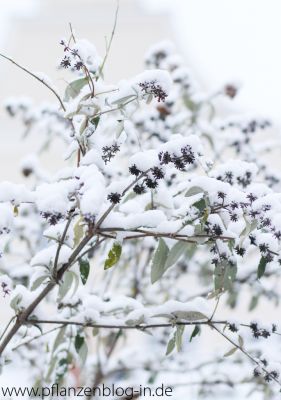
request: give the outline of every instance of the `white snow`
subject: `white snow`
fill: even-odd
[[[49,267],[54,263],[57,251],[57,245],[52,245],[50,246],[45,248],[37,253],[31,260],[30,265],[33,266],[44,266]],[[58,260],[58,264],[63,264],[67,262],[72,252],[72,251],[68,246],[64,245],[62,245],[59,256]]]

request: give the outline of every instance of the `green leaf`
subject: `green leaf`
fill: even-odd
[[[228,357],[235,353],[238,349],[237,347],[233,347],[233,348],[228,351],[228,352],[224,354],[224,357]]]
[[[188,321],[197,321],[205,319],[208,319],[208,317],[202,313],[198,311],[177,311],[172,313],[179,319],[182,319]]]
[[[169,340],[166,351],[166,356],[170,354],[171,354],[174,349],[176,345],[176,341],[175,336],[174,334],[173,337]]]
[[[52,352],[54,353],[55,351],[61,343],[63,343],[65,339],[65,334],[67,327],[65,326],[63,326],[59,331],[56,337],[53,347]]]
[[[151,94],[149,94],[146,100],[146,104],[150,104],[153,99],[153,95]]]
[[[201,329],[199,325],[195,325],[195,326],[191,334],[189,342],[190,340],[190,343],[193,339],[194,338],[198,335],[200,335],[201,331]]]
[[[87,77],[83,77],[83,78],[78,79],[70,83],[66,88],[64,97],[64,101],[68,101],[71,99],[75,98],[80,92],[83,87],[88,83],[88,79]]]
[[[82,281],[83,285],[85,285],[87,281],[89,275],[90,267],[89,261],[85,259],[79,259],[79,265],[81,281]]]
[[[49,368],[47,372],[46,378],[46,382],[49,382],[49,380],[55,368],[57,361],[57,357],[55,356],[56,357],[52,357],[50,362],[49,364]]]
[[[249,311],[251,311],[255,309],[258,303],[259,299],[259,297],[257,296],[253,296],[250,302],[249,307]]]
[[[232,289],[234,289],[233,287],[229,290],[228,295],[227,303],[230,307],[231,308],[235,308],[236,304],[237,304],[238,296],[238,292]]]
[[[60,285],[59,289],[58,298],[60,302],[70,290],[74,280],[74,276],[75,274],[71,271],[67,271],[64,275],[63,279],[63,283]]]
[[[165,271],[165,264],[168,256],[169,250],[169,249],[165,242],[162,238],[160,238],[158,244],[158,246],[155,252],[152,260],[151,273],[151,282],[154,283],[159,279],[160,279]]]
[[[22,299],[22,295],[21,294],[17,294],[14,298],[13,297],[10,303],[10,306],[13,310],[18,311],[19,307],[19,305]]]
[[[192,188],[191,186],[185,194],[185,197],[188,197],[196,195],[202,193],[204,193],[204,191],[201,187],[197,186],[193,186]]]
[[[95,131],[97,128],[100,120],[100,116],[97,116],[91,119],[91,123],[95,126]]]
[[[192,258],[196,251],[197,247],[198,246],[194,243],[186,243],[185,252],[185,256],[189,261]]]
[[[237,271],[237,266],[233,265],[226,261],[222,261],[216,265],[214,273],[214,285],[215,291],[226,291],[231,289],[236,277]]]
[[[110,103],[113,105],[122,105],[122,104],[127,102],[127,101],[131,100],[137,96],[134,95],[127,95],[129,96],[125,96]]]
[[[259,280],[263,275],[264,275],[267,263],[267,262],[266,258],[262,256],[259,263],[258,267],[257,276]]]
[[[41,326],[38,324],[33,324],[33,326],[37,328],[40,332],[42,334],[43,334],[43,330],[42,326]]]
[[[69,352],[67,356],[68,357],[61,358],[58,363],[57,370],[56,379],[55,377],[55,382],[57,383],[61,382],[62,378],[64,377],[68,370],[68,366],[69,366],[71,360],[70,357]]]
[[[184,96],[184,103],[187,108],[193,112],[197,111],[199,106],[198,104],[191,100],[192,99],[187,96]]]
[[[80,125],[79,131],[80,135],[82,135],[86,128],[88,124],[88,120],[85,116],[81,124]]]
[[[39,277],[33,282],[30,290],[33,291],[37,289],[46,279],[47,277],[48,279],[48,275],[43,275]]]
[[[77,352],[78,354],[80,350],[83,345],[85,340],[83,336],[82,336],[78,333],[75,338],[75,348]]]
[[[193,207],[197,208],[201,213],[206,207],[206,200],[203,198],[193,204]]]
[[[177,350],[179,352],[181,350],[182,346],[182,340],[185,327],[184,325],[177,325],[176,327],[175,338]]]
[[[172,338],[169,340],[166,351],[166,355],[170,355],[175,348],[176,346],[178,352],[179,351],[180,351],[182,347],[182,340],[185,327],[184,325],[177,325],[174,333]]]
[[[244,241],[254,229],[256,229],[258,222],[255,220],[250,223],[244,218],[246,225],[243,231],[242,231],[240,235],[241,237],[239,244],[241,246],[242,246]]]
[[[130,326],[134,326],[142,324],[144,321],[144,315],[142,315],[138,318],[134,319],[129,319],[125,321],[126,325]]]
[[[87,358],[88,352],[88,347],[86,342],[85,339],[79,351],[79,357],[81,362],[81,366],[83,366],[85,363]]]
[[[81,336],[80,333],[77,333],[74,343],[75,347],[75,349],[77,352],[79,356],[81,363],[81,365],[84,365],[86,361],[88,353],[88,347],[85,339],[84,336]]]
[[[243,337],[239,335],[238,338],[239,345],[242,349],[243,348],[244,342],[243,338],[241,338]]]
[[[199,235],[203,233],[202,225],[200,222],[198,225],[197,223],[194,227],[194,235]]]
[[[80,242],[82,238],[84,233],[84,229],[82,225],[81,226],[82,218],[79,218],[75,225],[74,226],[74,246],[76,247]]]
[[[99,333],[99,328],[95,327],[94,327],[92,331],[92,334],[94,337],[98,335]]]
[[[249,222],[244,218],[245,220],[246,226],[242,232],[241,231],[241,236],[245,236],[246,238],[255,228],[256,230],[256,228],[258,224],[257,220],[253,220],[251,223]]]
[[[117,242],[116,241],[113,245],[113,246],[109,252],[106,260],[104,265],[104,269],[106,270],[114,266],[119,260],[121,256],[122,250],[122,246]]]
[[[186,243],[181,241],[178,241],[170,250],[168,254],[164,269],[165,271],[170,267],[175,264],[180,257],[181,257],[184,252],[186,248]]]

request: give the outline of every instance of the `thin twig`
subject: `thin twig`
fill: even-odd
[[[12,322],[16,317],[17,316],[13,316],[9,321],[6,326],[0,337],[0,342],[2,339],[9,327]]]
[[[18,314],[15,323],[7,334],[4,338],[0,345],[0,355],[1,355],[14,336],[18,331],[22,325],[24,325],[29,317],[35,309],[41,302],[53,289],[57,284],[55,281],[51,281],[33,301],[30,305]],[[80,243],[75,249],[72,253],[67,263],[64,264],[58,271],[57,277],[59,281],[67,270],[72,266],[77,257],[84,248],[93,237],[93,233],[90,233],[82,239]]]
[[[13,348],[12,347],[12,351],[14,351],[18,349],[18,348],[23,346],[29,344],[37,339],[42,337],[46,335],[62,328],[64,326],[62,325],[51,329],[43,333],[41,333],[35,336],[24,342],[19,343],[18,345]]]
[[[208,325],[210,325],[210,320],[202,321],[184,321],[164,323],[152,324],[139,324],[133,325],[119,324],[121,325],[115,324],[99,324],[87,322],[72,321],[66,320],[55,320],[33,319],[28,319],[27,322],[29,324],[51,324],[72,325],[81,326],[85,328],[87,327],[101,329],[108,329],[131,330],[138,330],[143,331],[149,329],[158,328],[162,328],[180,326]],[[223,324],[223,325],[227,324],[227,321],[215,321],[211,324]]]
[[[70,215],[67,222],[60,240],[58,245],[55,257],[53,271],[53,277],[57,282],[57,274],[58,264],[60,252],[65,240],[67,233],[68,230],[72,221],[72,215]]]
[[[30,75],[34,78],[40,82],[45,86],[55,95],[59,102],[63,111],[66,111],[66,109],[61,98],[54,88],[48,84],[45,80],[41,78],[34,73],[29,70],[16,62],[11,58],[5,55],[0,53],[0,57],[1,57],[9,61],[25,72]]]
[[[102,76],[104,67],[108,57],[112,43],[116,28],[118,16],[119,8],[119,0],[117,0],[117,4],[115,14],[113,29],[112,30],[110,39],[107,45],[106,46],[106,53],[104,57],[103,61],[99,70],[99,75],[96,80],[98,80],[99,77]]]
[[[216,327],[214,323],[209,323],[209,326],[215,330],[230,343],[241,352],[256,365],[259,367],[277,383],[280,385],[281,385],[280,381],[269,371],[262,365],[261,366],[261,362],[256,359],[249,354],[241,345],[236,343],[223,332],[219,329]]]

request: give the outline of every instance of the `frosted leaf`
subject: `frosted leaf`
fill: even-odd
[[[54,262],[57,250],[57,245],[52,245],[38,252],[32,259],[30,263],[31,266],[44,266],[48,267],[52,265]],[[63,245],[60,250],[59,258],[58,260],[58,264],[62,264],[67,263],[68,260],[72,252],[72,251],[68,246],[64,245]]]

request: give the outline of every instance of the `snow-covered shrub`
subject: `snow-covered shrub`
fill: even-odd
[[[34,105],[27,99],[8,100],[5,107],[12,117],[21,118],[28,134],[40,133],[43,143],[37,154],[29,156],[21,162],[22,175],[28,180],[27,186],[4,182],[0,183],[1,285],[4,297],[10,297],[14,314],[7,329],[3,329],[0,346],[3,368],[8,361],[29,369],[30,382],[40,386],[58,383],[93,386],[114,382],[127,386],[164,384],[173,388],[176,398],[193,394],[208,398],[240,397],[249,391],[272,396],[279,391],[280,357],[267,349],[280,348],[276,323],[258,313],[259,320],[244,320],[248,308],[258,310],[258,302],[262,304],[265,299],[279,303],[281,217],[280,172],[274,170],[268,152],[281,144],[269,121],[264,119],[225,116],[227,105],[237,95],[238,87],[229,83],[215,93],[204,94],[170,43],[160,43],[149,50],[145,58],[146,70],[135,77],[108,86],[103,77],[104,61],[88,41],[75,39],[72,34],[70,41],[61,40],[63,55],[61,67],[72,71],[74,75],[62,98],[46,76],[34,76],[54,93],[59,103]],[[65,144],[65,167],[52,176],[40,163],[40,152],[47,148],[51,158],[52,142],[58,139]],[[237,305],[242,318],[232,318]]]

